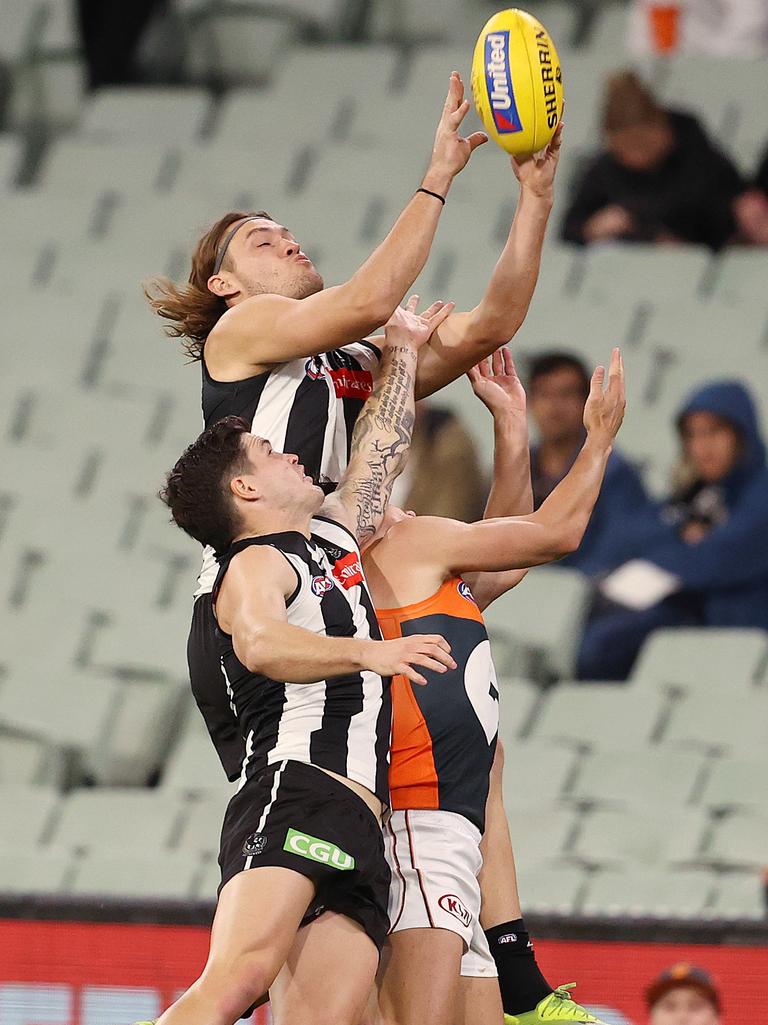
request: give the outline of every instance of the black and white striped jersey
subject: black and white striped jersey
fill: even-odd
[[[240,416],[250,422],[252,433],[267,439],[276,451],[296,454],[308,474],[321,484],[337,484],[347,465],[355,422],[373,386],[373,379],[381,354],[376,345],[367,341],[358,341],[321,355],[293,360],[253,377],[235,382],[219,382],[212,379],[203,361],[202,407],[205,428],[230,415]],[[195,598],[211,591],[218,567],[211,549],[206,549]]]
[[[327,769],[364,785],[387,804],[389,799],[387,777],[391,719],[390,680],[368,670],[310,684],[293,684],[249,671],[235,655],[231,637],[217,626],[216,633],[223,681],[246,748],[240,775],[241,785],[269,765],[288,759]],[[359,548],[349,530],[335,522],[319,516],[312,520],[310,539],[293,530],[240,540],[220,558],[220,567],[213,589],[213,602],[233,557],[251,545],[268,545],[281,552],[296,573],[296,589],[286,602],[288,622],[320,636],[378,639],[382,638],[363,573]]]

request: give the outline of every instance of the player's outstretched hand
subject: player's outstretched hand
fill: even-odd
[[[583,421],[589,436],[610,444],[616,436],[623,421],[626,405],[624,369],[622,356],[619,347],[613,349],[608,374],[608,384],[604,390],[605,368],[599,365],[592,376],[589,395],[585,405]]]
[[[487,359],[482,361],[467,373],[475,394],[491,412],[495,419],[512,417],[526,423],[526,393],[517,373],[509,347],[505,346],[498,349]]]
[[[511,157],[511,162],[515,175],[523,188],[536,195],[545,198],[553,198],[554,180],[558,164],[562,140],[563,122],[560,122],[551,141],[544,150],[525,158]]]
[[[434,301],[421,315],[416,312],[419,300],[419,295],[412,295],[408,300],[405,307],[397,307],[385,326],[385,347],[406,346],[417,350],[428,341],[432,334],[447,318],[455,308],[455,302]]]
[[[366,659],[367,668],[384,676],[404,675],[413,682],[422,685],[427,684],[427,679],[413,667],[418,666],[440,673],[457,667],[450,653],[450,644],[440,635],[415,635],[392,640],[371,642],[371,655]]]
[[[453,71],[450,77],[448,92],[436,133],[429,171],[444,173],[451,179],[464,168],[474,150],[488,141],[488,135],[481,131],[475,132],[464,138],[459,133],[459,128],[470,107],[469,101],[464,98],[464,85],[459,72]]]

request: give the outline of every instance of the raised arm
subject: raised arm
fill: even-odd
[[[519,199],[506,243],[492,274],[487,288],[479,303],[472,311],[454,313],[435,335],[420,356],[417,380],[417,398],[426,397],[462,375],[513,337],[525,319],[537,282],[545,233],[553,202],[554,180],[560,151],[562,124],[547,149],[541,154],[521,162],[512,159],[512,167],[520,185]]]
[[[427,681],[413,667],[417,665],[440,672],[455,667],[448,642],[436,635],[381,641],[320,635],[287,623],[286,601],[296,588],[298,575],[281,553],[270,547],[253,546],[233,558],[216,600],[215,613],[220,627],[231,635],[236,656],[249,671],[262,674],[271,679],[300,684],[307,684],[368,670],[384,676],[403,674],[416,683],[423,684]]]
[[[349,463],[337,490],[327,498],[323,506],[323,513],[348,525],[362,547],[373,538],[380,524],[396,478],[402,470],[410,447],[415,417],[414,389],[418,352],[435,330],[451,314],[453,303],[433,303],[422,316],[415,314],[418,296],[411,296],[405,309],[398,307],[385,328],[385,346],[376,385],[357,420],[352,438]]]
[[[398,534],[400,558],[434,567],[440,577],[477,571],[497,571],[521,569],[554,561],[575,550],[581,541],[600,489],[615,436],[622,422],[625,404],[623,367],[619,350],[615,349],[612,357],[608,387],[603,391],[605,369],[599,366],[593,376],[584,416],[587,439],[571,470],[537,511],[525,516],[489,519],[470,524],[430,517],[415,517],[391,528],[390,535]]]
[[[228,355],[255,366],[271,365],[329,350],[366,336],[386,322],[425,265],[443,207],[441,200],[420,190],[414,195],[383,242],[346,283],[320,291],[301,300],[274,294],[256,295],[232,307],[220,320],[211,336],[217,347],[224,347]],[[459,134],[460,125],[469,107],[461,77],[454,71],[436,134],[429,168],[422,181],[422,188],[445,198],[455,176],[464,168],[474,150],[488,139],[480,131],[463,139]]]
[[[505,347],[494,353],[489,361],[483,361],[468,374],[475,396],[492,412],[494,423],[494,469],[491,489],[484,515],[485,519],[528,515],[533,512],[526,394],[518,375],[509,349]],[[483,610],[495,599],[521,582],[528,570],[518,569],[504,572],[482,572],[465,575],[478,605]]]

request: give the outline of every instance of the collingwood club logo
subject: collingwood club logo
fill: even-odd
[[[253,833],[247,837],[243,845],[242,851],[245,856],[255,856],[261,854],[266,847],[268,838],[265,834],[257,833]]]

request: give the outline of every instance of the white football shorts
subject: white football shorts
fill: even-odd
[[[385,851],[392,875],[389,898],[390,933],[411,929],[445,928],[461,936],[464,946],[460,975],[471,977],[497,977],[497,971],[479,920],[481,897],[478,875],[482,864],[480,848],[481,833],[463,816],[449,811],[416,809],[405,811],[394,811],[384,829]]]

